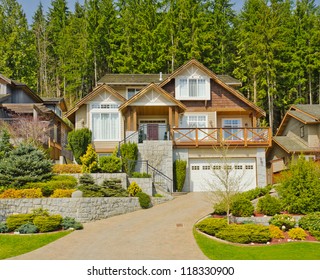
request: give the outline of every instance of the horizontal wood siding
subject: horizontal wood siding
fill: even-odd
[[[76,112],[76,120],[75,127],[76,129],[80,129],[85,127],[89,127],[88,121],[87,110],[87,105],[82,105]]]

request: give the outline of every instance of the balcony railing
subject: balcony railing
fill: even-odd
[[[222,144],[222,143],[233,146],[260,146],[267,147],[271,146],[271,136],[272,136],[270,128],[173,128],[171,132],[173,144],[176,146],[213,146]]]

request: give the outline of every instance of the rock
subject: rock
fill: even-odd
[[[76,191],[72,193],[72,198],[82,198],[83,196],[83,192],[79,190]]]

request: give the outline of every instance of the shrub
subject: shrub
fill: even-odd
[[[22,234],[28,234],[37,233],[38,231],[38,229],[33,223],[29,222],[28,223],[21,225],[18,229],[17,227],[16,231]]]
[[[1,128],[0,133],[0,160],[8,156],[9,153],[13,148],[12,144],[10,142],[10,135],[6,129]]]
[[[320,212],[314,212],[316,213],[312,213],[308,214],[300,219],[298,223],[301,228],[305,230],[312,231],[310,230],[320,231]]]
[[[121,171],[122,164],[121,159],[115,156],[103,156],[105,157],[100,157],[99,162],[99,164],[101,171],[108,173],[115,173]]]
[[[66,230],[70,228],[72,228],[76,230],[80,230],[83,229],[83,225],[79,222],[77,222],[74,218],[68,217],[66,217],[62,219],[61,225],[64,230]]]
[[[64,175],[56,175],[52,177],[50,181],[44,182],[29,183],[24,186],[24,188],[29,188],[27,189],[34,188],[41,188],[43,195],[47,197],[51,196],[56,189],[74,189],[77,185],[77,179],[72,176]]]
[[[29,222],[33,223],[34,215],[32,214],[12,214],[14,215],[9,215],[6,220],[6,224],[8,228],[9,231],[13,231],[20,227],[20,226]]]
[[[250,201],[250,200],[247,199],[242,197],[240,197],[234,200],[231,206],[231,209],[232,215],[242,217],[249,217],[253,215],[254,211],[254,207]]]
[[[291,163],[289,169],[290,167],[290,176],[283,176],[281,183],[279,187],[277,187],[278,192],[283,202],[285,208],[289,213],[304,214],[320,211],[320,203],[319,205],[320,197],[320,170],[319,166],[315,162],[304,159],[304,157],[300,157],[297,161]]]
[[[140,192],[135,195],[139,198],[139,201],[141,208],[145,209],[149,208],[151,203],[151,199],[149,195],[143,192]]]
[[[135,143],[128,142],[121,145],[120,148],[121,155],[124,173],[125,171],[130,177],[135,168],[136,162],[138,158],[138,145]]]
[[[165,197],[161,194],[159,192],[158,194],[157,192],[154,196],[154,197],[159,198]]]
[[[254,189],[249,190],[242,193],[240,195],[251,201],[255,199],[263,196],[269,193],[273,186],[269,185],[263,188],[258,187]]]
[[[144,172],[143,173],[137,172],[133,172],[131,176],[133,178],[151,178],[151,174],[148,174]]]
[[[203,232],[213,236],[220,230],[228,226],[227,221],[226,219],[220,218],[214,218],[210,217],[201,221],[196,224],[196,228]]]
[[[79,180],[80,184],[83,185],[91,185],[95,184],[94,177],[93,179],[92,175],[88,174],[85,174],[81,176]]]
[[[320,241],[320,231],[316,230],[311,230],[310,233],[313,237],[315,237],[317,241]]]
[[[81,165],[75,164],[55,164],[53,167],[53,173],[56,174],[69,174],[82,173],[82,169]]]
[[[73,189],[66,189],[68,190],[62,189],[56,189],[50,197],[53,198],[69,198],[71,197],[73,192],[77,190]]]
[[[272,217],[269,221],[269,224],[274,225],[285,231],[287,231],[295,226],[296,223],[294,218],[292,216],[285,214],[276,214],[276,215]]]
[[[285,236],[284,235],[283,231],[278,227],[274,225],[270,225],[269,228],[271,238],[278,239],[284,239]]]
[[[129,186],[128,188],[128,192],[130,196],[135,196],[139,193],[143,191],[142,190],[136,182],[132,182]]]
[[[7,156],[0,161],[0,185],[6,186],[11,185],[11,186],[20,187],[28,182],[33,182],[42,181],[51,177],[52,166],[52,162],[47,157],[44,152],[33,146],[29,144],[21,143],[17,148],[10,151]]]
[[[296,240],[305,240],[307,236],[306,232],[301,228],[293,228],[288,231],[288,233],[289,237]]]
[[[184,160],[176,160],[174,163],[173,167],[174,173],[173,175],[174,179],[174,183],[177,191],[180,192],[182,191],[185,181],[186,175],[186,170],[187,162]]]
[[[33,221],[33,224],[38,228],[40,232],[48,232],[57,230],[61,228],[62,216],[60,215],[52,215],[50,216],[36,216]]]
[[[279,199],[271,196],[272,195],[267,194],[258,201],[257,208],[257,212],[260,213],[270,216],[274,216],[275,214],[279,214],[281,210],[281,203]]]
[[[0,198],[6,199],[11,198],[39,198],[44,197],[40,188],[37,189],[17,189],[19,190],[12,189],[8,189],[4,191],[4,192],[0,194]]]
[[[2,222],[0,224],[0,233],[5,233],[9,231],[8,227],[7,227],[6,223]]]
[[[255,243],[265,243],[271,240],[270,234],[269,227],[261,225],[254,225],[250,224],[242,225],[233,224],[221,229],[218,233],[217,231],[216,237],[232,242],[237,243],[247,244],[252,242]]]
[[[92,145],[93,144],[89,144],[87,148],[87,149],[86,153],[82,156],[80,158],[82,165],[82,172],[85,173],[95,173],[99,171],[98,162],[98,158],[97,154],[94,149]]]
[[[84,128],[82,129],[74,130],[68,133],[68,148],[72,151],[76,161],[79,164],[81,164],[81,160],[80,157],[84,155],[86,153],[89,143],[91,143],[92,139],[92,133],[88,128]]]
[[[225,215],[227,214],[227,210],[226,203],[224,201],[220,201],[222,202],[216,203],[213,205],[214,212],[212,213],[219,215]]]

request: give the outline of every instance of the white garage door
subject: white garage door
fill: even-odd
[[[190,173],[190,191],[196,191],[194,192],[205,191],[209,191],[217,188],[218,185],[219,189],[223,184],[223,182],[230,182],[230,184],[238,184],[242,191],[255,188],[256,186],[256,162],[254,158],[234,158],[226,160],[213,158],[209,159],[189,159]]]

